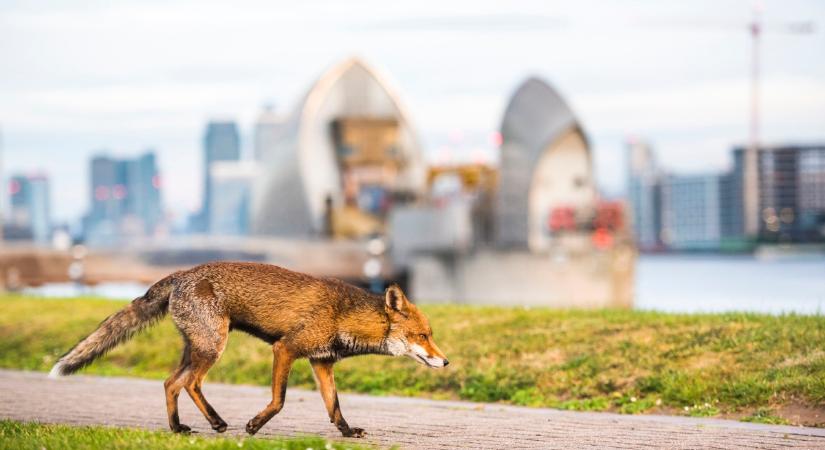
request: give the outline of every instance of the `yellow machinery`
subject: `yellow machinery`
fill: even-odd
[[[446,175],[456,175],[460,179],[465,192],[478,192],[491,193],[495,190],[498,180],[498,172],[496,168],[483,164],[466,164],[462,165],[436,166],[430,168],[428,172],[427,184],[430,189],[437,178]]]
[[[344,205],[337,207],[329,206],[329,228],[333,237],[344,238],[357,238],[372,234],[382,233],[384,229],[384,220],[394,198],[396,181],[399,171],[405,164],[398,150],[398,122],[393,119],[358,117],[338,119],[332,123],[332,132],[344,187]]]

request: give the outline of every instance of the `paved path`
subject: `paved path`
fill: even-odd
[[[391,397],[375,397],[360,395],[341,395],[343,413],[351,425],[365,428],[368,433],[367,441],[380,446],[398,445],[410,449],[459,448],[715,448],[825,448],[825,429],[761,425],[722,420],[658,416],[633,416],[602,413],[589,413]],[[167,428],[162,382],[127,378],[79,376],[51,379],[40,373],[0,370],[0,418],[70,424],[98,424],[159,429]],[[335,428],[329,423],[319,393],[290,388],[284,410],[262,429],[258,436],[306,434],[318,434],[334,440],[343,440]],[[207,383],[203,389],[206,397],[229,424],[229,433],[242,434],[245,423],[267,403],[270,393],[267,388]],[[215,434],[183,393],[180,400],[182,421],[205,435]]]

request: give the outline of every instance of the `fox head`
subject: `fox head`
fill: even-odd
[[[390,320],[390,330],[387,339],[387,346],[391,354],[398,356],[404,355],[420,363],[432,368],[439,368],[447,366],[449,362],[446,357],[434,342],[432,330],[426,317],[416,306],[409,301],[398,285],[392,285],[385,291],[385,307]]]

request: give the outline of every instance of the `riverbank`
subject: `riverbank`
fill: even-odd
[[[437,342],[452,360],[448,370],[429,370],[407,359],[373,356],[348,359],[337,365],[336,378],[340,390],[382,395],[389,394],[583,410],[721,417],[757,422],[824,426],[825,418],[825,316],[736,314],[672,314],[638,311],[560,311],[556,310],[435,305],[423,307],[430,318]],[[59,356],[96,327],[103,318],[125,305],[121,302],[83,298],[60,300],[13,296],[0,297],[0,367],[47,371]],[[171,322],[167,319],[84,370],[91,374],[136,376],[163,380],[178,362],[181,342]],[[221,360],[209,374],[209,381],[266,385],[270,381],[271,351],[266,344],[241,333],[234,333]],[[290,377],[290,385],[312,388],[314,384],[307,362],[297,363]]]

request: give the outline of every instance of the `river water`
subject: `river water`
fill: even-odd
[[[766,260],[746,256],[697,255],[642,255],[638,260],[636,284],[636,309],[687,313],[702,312],[744,311],[777,314],[785,312],[793,312],[803,314],[825,314],[825,255]],[[147,287],[136,283],[106,283],[91,288],[59,283],[27,290],[31,294],[53,297],[88,295],[110,298],[129,299],[142,295]]]
[[[749,256],[693,255],[643,255],[638,259],[636,285],[636,308],[672,312],[705,312],[744,311],[776,314],[786,312],[794,312],[804,314],[825,314],[825,256],[806,256],[771,259],[759,259]]]

